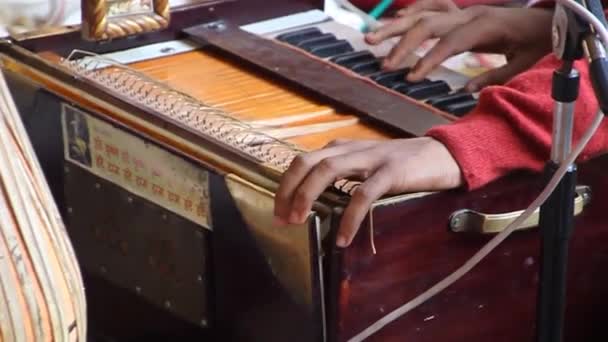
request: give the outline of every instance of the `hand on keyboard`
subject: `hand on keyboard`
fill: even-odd
[[[363,182],[354,193],[343,215],[337,238],[337,246],[348,247],[373,203],[385,194],[397,194],[410,192],[444,190],[459,187],[462,182],[462,176],[458,165],[444,145],[431,138],[425,138],[403,139],[388,141],[337,141],[318,151],[300,155],[285,173],[276,196],[275,205],[275,215],[281,223],[301,224],[306,220],[312,208],[313,203],[325,189],[337,180],[345,178],[356,178]]]
[[[439,42],[421,59],[408,75],[408,81],[419,81],[440,64],[450,57],[466,51],[470,51],[506,54],[509,63],[500,68],[492,70],[473,79],[467,85],[467,90],[474,92],[488,85],[504,83],[517,74],[529,68],[541,58],[551,51],[551,26],[553,14],[551,10],[523,8],[506,8],[483,6],[478,6],[460,9],[450,0],[422,0],[399,12],[397,18],[374,32],[367,35],[366,40],[371,44],[378,44],[389,38],[401,36],[400,40],[384,61],[383,67],[390,70],[399,68],[408,55],[428,39],[439,38]]]

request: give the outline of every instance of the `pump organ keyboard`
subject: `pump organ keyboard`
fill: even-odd
[[[476,94],[471,94],[462,90],[466,77],[451,71],[441,66],[422,81],[414,83],[406,81],[405,77],[410,69],[406,67],[396,71],[384,71],[381,67],[381,61],[399,39],[390,39],[379,47],[371,46],[364,42],[363,33],[339,23],[328,17],[320,22],[287,29],[282,29],[280,33],[268,33],[264,35],[302,50],[327,62],[346,68],[359,75],[368,78],[384,88],[393,90],[417,101],[424,102],[444,112],[460,117],[472,110],[477,104]],[[413,55],[408,58],[406,64],[411,65],[415,62],[418,56]],[[294,16],[309,16],[309,13]]]
[[[345,39],[338,39],[332,32],[323,32],[317,27],[310,27],[284,33],[274,37],[279,40],[343,67],[347,68],[360,75],[369,78],[381,86],[391,89],[419,101],[424,101],[438,109],[457,116],[464,115],[474,108],[477,102],[473,95],[465,92],[451,89],[446,81],[425,79],[414,83],[406,81],[405,78],[410,69],[406,68],[394,71],[383,71],[381,67],[381,58],[366,50],[355,51],[351,43]]]

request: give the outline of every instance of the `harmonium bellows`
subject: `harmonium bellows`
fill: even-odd
[[[320,148],[337,139],[387,139],[421,136],[430,128],[459,120],[475,107],[478,96],[461,91],[468,78],[441,66],[420,83],[405,82],[406,69],[384,72],[379,66],[394,42],[368,47],[360,33],[330,18],[316,1],[208,1],[163,12],[164,1],[154,0],[149,14],[107,15],[107,26],[92,25],[85,13],[86,37],[75,27],[14,37],[0,44],[2,63],[55,199],[62,211],[86,280],[91,332],[118,340],[145,338],[253,341],[348,341],[380,318],[435,284],[461,265],[538,193],[543,180],[528,174],[515,174],[474,192],[459,191],[407,194],[383,198],[376,203],[350,248],[335,248],[335,233],[345,205],[358,182],[340,179],[319,198],[304,225],[277,226],[273,218],[273,199],[280,176],[298,154]],[[372,341],[422,341],[533,340],[538,264],[536,221],[532,220],[460,281],[370,337]],[[608,262],[608,255],[599,247],[608,242],[608,232],[598,216],[602,201],[589,201],[589,188],[599,197],[608,189],[600,177],[605,157],[581,166],[576,232],[571,251],[569,296],[567,335],[569,340],[599,339],[605,332],[600,322],[587,318],[602,307],[608,277],[601,270]],[[116,12],[115,2],[94,1]],[[139,25],[151,17],[156,24]]]

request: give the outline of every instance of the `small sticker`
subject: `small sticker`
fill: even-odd
[[[132,135],[67,104],[62,104],[62,116],[65,156],[67,160],[104,179],[206,228],[211,229],[208,183],[208,172],[188,161],[142,139]]]

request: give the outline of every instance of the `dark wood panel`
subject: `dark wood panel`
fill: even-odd
[[[210,329],[203,329],[199,326],[185,322],[168,312],[153,305],[128,291],[114,285],[101,277],[90,274],[85,271],[83,275],[87,293],[88,342],[139,342],[162,341],[183,341],[214,342],[223,340],[214,335],[214,331]]]
[[[538,193],[539,185],[534,178],[521,176],[504,179],[482,190],[471,193],[457,191],[442,193],[398,205],[376,210],[374,215],[378,255],[372,255],[367,233],[359,234],[352,247],[344,250],[338,256],[337,278],[339,283],[334,285],[336,299],[332,304],[335,315],[332,335],[335,341],[345,341],[400,305],[415,297],[458,268],[482,246],[490,237],[456,234],[448,231],[448,218],[454,210],[469,208],[495,214],[525,208]],[[379,341],[534,341],[539,258],[539,231],[535,229],[527,232],[517,232],[512,236],[471,272],[445,291],[395,322],[387,326],[369,341]],[[603,216],[608,207],[604,199],[608,194],[608,182],[602,173],[608,164],[608,157],[582,166],[579,184],[591,185],[594,200],[576,220],[576,228],[571,245],[568,278],[568,302],[566,322],[566,341],[599,341],[608,338],[600,313],[608,302],[608,274],[604,271],[608,262],[608,223]]]
[[[184,6],[172,9],[172,17],[169,28],[163,31],[150,33],[114,40],[110,42],[96,43],[82,40],[79,26],[67,27],[60,32],[48,33],[44,31],[30,32],[14,38],[17,44],[33,52],[45,51],[54,51],[65,57],[73,50],[78,49],[98,53],[107,53],[165,41],[183,38],[181,31],[185,28],[195,25],[220,19],[227,19],[241,25],[308,10],[316,8],[322,8],[322,1],[318,0],[218,0],[203,3]]]
[[[116,185],[102,179],[67,161],[65,167],[65,203],[67,210],[65,220],[69,234],[82,269],[105,280],[180,319],[206,329],[212,325],[212,311],[210,307],[214,300],[210,292],[213,276],[210,269],[210,242],[211,232],[143,198],[138,197]]]

